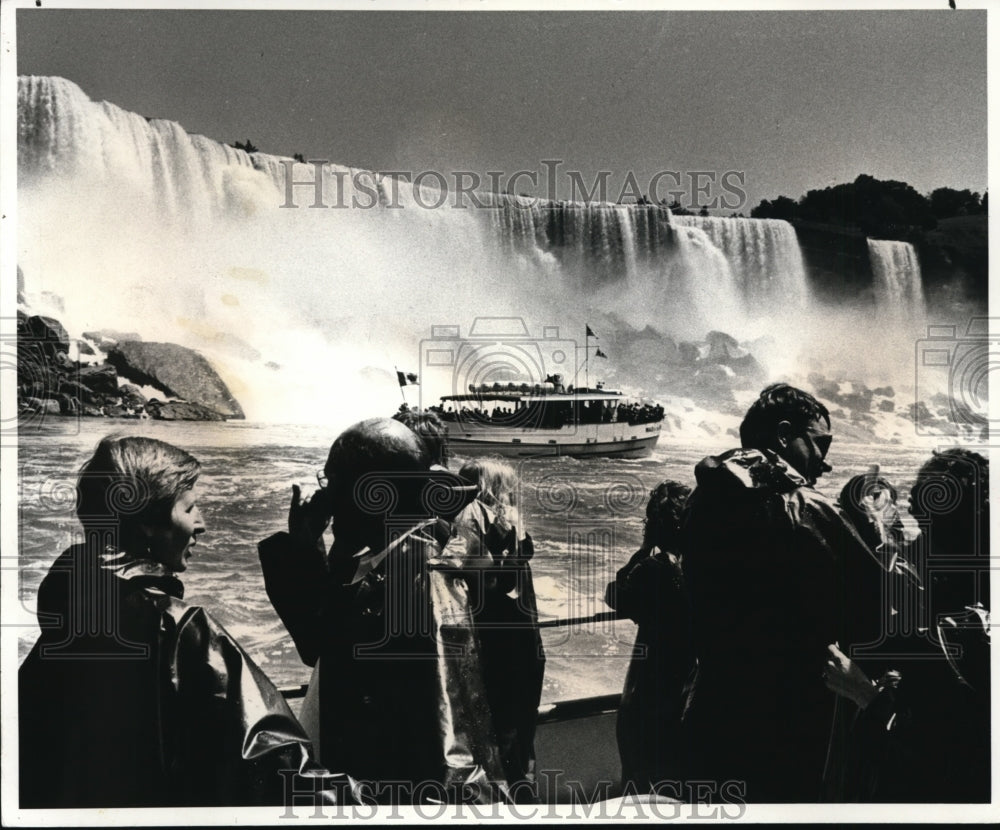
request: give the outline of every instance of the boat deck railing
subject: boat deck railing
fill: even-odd
[[[543,702],[538,706],[534,742],[538,762],[539,803],[588,804],[618,797],[623,794],[619,753],[616,735],[617,714],[622,697],[619,692],[551,702]],[[563,628],[610,621],[624,618],[612,610],[587,616],[564,617],[539,621],[539,628]],[[289,699],[303,699],[307,694],[308,684],[281,688],[284,696]]]
[[[615,611],[608,611],[586,616],[564,617],[541,620],[537,623],[540,629],[566,627],[611,621],[624,618]],[[308,690],[308,684],[299,684],[279,687],[279,690],[286,699],[291,700],[304,698]],[[607,698],[609,705],[613,701],[616,707],[619,694],[598,696],[602,699]],[[540,710],[541,717],[549,707],[543,706]],[[556,704],[561,707],[568,704]]]

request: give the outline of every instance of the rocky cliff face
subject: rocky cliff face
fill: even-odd
[[[727,413],[734,408],[734,391],[760,388],[766,380],[766,373],[755,357],[726,332],[710,331],[699,341],[677,341],[649,326],[638,332],[623,324],[609,322],[602,327],[608,350],[615,354],[615,367],[600,373],[612,385],[626,385],[648,390],[652,394],[668,389],[674,395],[687,397],[701,405]],[[604,370],[592,361],[591,368],[597,370]]]
[[[222,380],[204,357],[189,349],[169,343],[116,342],[108,337],[93,338],[98,348],[109,350],[105,361],[84,340],[72,341],[62,324],[53,318],[30,314],[18,309],[18,411],[26,416],[46,415],[125,417],[149,417],[162,420],[210,420],[243,419],[243,411]],[[136,383],[162,390],[163,397],[181,400],[147,399]],[[86,363],[71,359],[70,353],[91,358]]]
[[[865,291],[870,292],[874,279],[866,236],[858,230],[831,225],[795,221],[794,225],[812,286],[819,298],[829,302],[838,302],[846,295],[856,295]]]
[[[954,289],[956,282],[971,299],[982,302],[985,310],[988,282],[988,217],[984,215],[944,218],[933,231],[915,231],[907,240],[915,246],[919,256],[925,291],[930,294],[948,288]],[[870,290],[874,277],[865,234],[854,228],[800,221],[793,222],[813,289],[821,299],[832,302]]]
[[[135,384],[156,386],[172,397],[180,398],[187,402],[200,404],[225,418],[244,419],[244,412],[225,384],[205,358],[193,350],[171,343],[124,341],[109,348],[107,355],[108,363],[114,367],[120,376]]]
[[[965,290],[972,298],[980,301],[985,309],[988,298],[989,279],[988,216],[982,215],[952,217],[940,220],[936,229],[927,232],[917,246],[920,254],[922,270],[926,279],[933,284],[947,285],[959,278]]]

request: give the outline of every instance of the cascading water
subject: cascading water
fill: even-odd
[[[559,263],[561,272],[571,281],[610,300],[609,310],[617,312],[645,306],[669,318],[678,309],[702,325],[725,325],[716,321],[742,322],[743,303],[725,256],[700,229],[672,226],[670,209],[654,205],[624,205],[531,199],[501,195],[492,197],[494,231],[518,254],[540,260],[546,257]]]
[[[766,312],[780,306],[791,313],[806,308],[809,298],[809,291],[802,254],[793,227],[784,220],[710,217],[682,215],[672,217],[674,225],[698,228],[722,251],[731,268],[747,307],[754,313]]]
[[[874,295],[876,312],[885,316],[918,319],[925,313],[925,306],[920,266],[917,253],[913,245],[907,242],[888,240],[877,240],[868,238],[867,242],[874,278]]]
[[[64,323],[75,333],[103,327],[140,330],[146,339],[173,341],[199,349],[212,359],[252,420],[315,420],[317,408],[336,408],[347,388],[367,410],[394,408],[391,366],[419,362],[419,341],[435,324],[458,326],[464,335],[476,316],[524,316],[532,333],[552,325],[571,335],[602,315],[639,327],[650,325],[675,337],[700,339],[711,328],[749,337],[763,302],[781,291],[783,311],[802,307],[807,292],[794,232],[786,223],[673,217],[664,206],[549,201],[504,194],[478,194],[479,206],[455,202],[455,195],[374,173],[330,164],[315,166],[261,153],[250,154],[184,131],[179,125],[91,101],[74,83],[58,78],[21,78],[19,86],[19,259],[30,292],[58,294],[65,302]]]

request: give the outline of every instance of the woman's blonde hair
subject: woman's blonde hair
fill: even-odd
[[[508,506],[517,507],[518,479],[514,469],[509,463],[498,458],[486,457],[467,461],[458,472],[460,476],[478,485],[482,501],[501,512]]]
[[[140,523],[159,524],[168,518],[176,500],[181,493],[194,486],[200,472],[200,463],[187,452],[160,440],[145,437],[109,435],[100,442],[93,456],[84,464],[79,476],[77,490],[77,515],[84,528],[116,529],[125,533]]]

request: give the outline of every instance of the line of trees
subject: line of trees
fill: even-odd
[[[659,202],[655,202],[644,194],[641,194],[634,204],[641,205],[649,205],[658,204],[659,206],[669,208],[674,215],[690,215],[709,216],[708,206],[702,206],[697,210],[685,207],[677,200],[670,201],[665,198],[661,198]]]
[[[862,173],[852,182],[809,191],[797,201],[782,195],[773,200],[764,200],[750,212],[752,217],[810,221],[858,228],[867,235],[904,235],[916,229],[930,230],[936,227],[938,220],[958,216],[986,214],[988,210],[987,194],[941,187],[924,196],[907,183],[893,180],[883,181]]]
[[[244,142],[237,141],[230,145],[236,149],[242,150],[248,153],[254,153],[259,152],[259,148],[253,144],[249,138]]]

